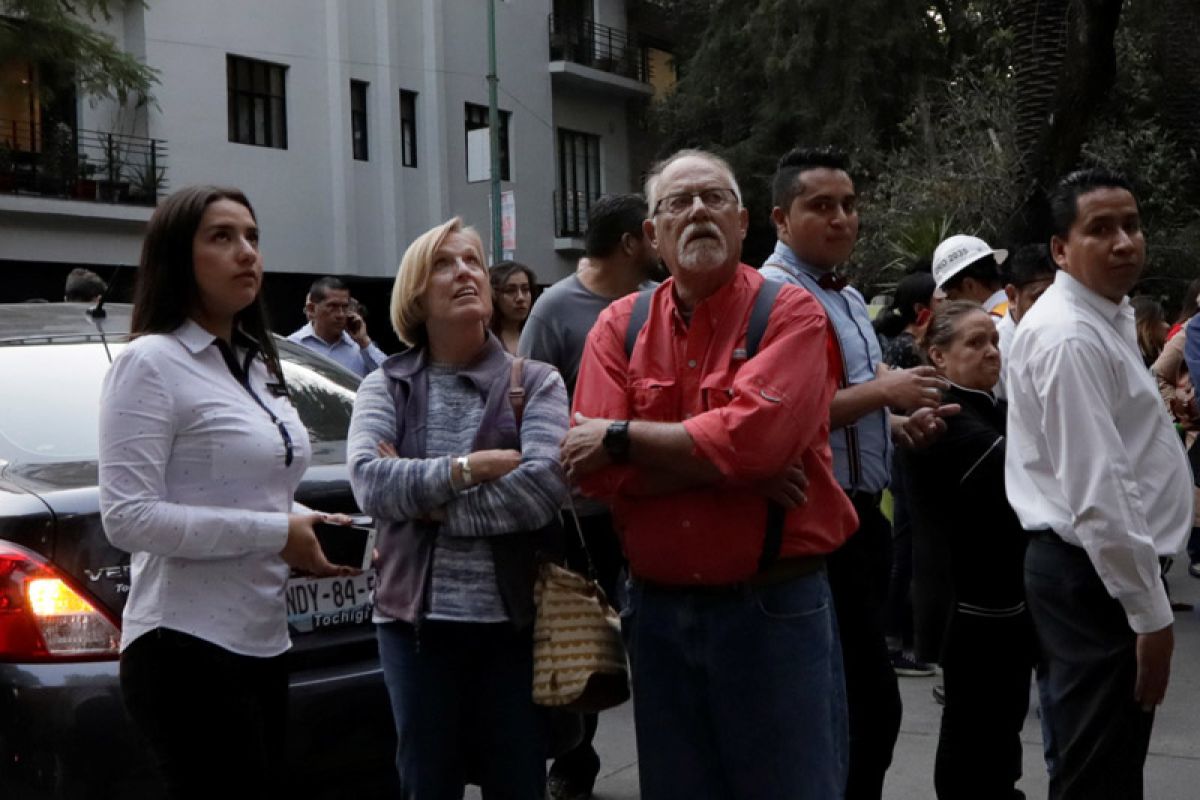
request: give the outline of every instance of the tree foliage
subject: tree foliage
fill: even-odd
[[[122,50],[111,37],[97,30],[87,23],[110,20],[115,0],[0,0],[0,51],[5,57],[55,65],[64,68],[74,75],[77,85],[83,94],[94,97],[111,97],[123,104],[132,99],[136,101],[152,100],[151,91],[157,80],[157,71]]]
[[[755,225],[745,256],[753,264],[772,244],[766,185],[777,157],[792,146],[830,144],[852,153],[862,204],[860,241],[852,268],[865,288],[892,282],[904,267],[930,254],[942,231],[975,232],[1001,246],[1045,239],[1043,192],[1062,173],[1088,163],[1102,163],[1129,173],[1137,188],[1151,243],[1150,289],[1174,292],[1200,239],[1200,70],[1193,45],[1200,32],[1200,3],[1190,0],[863,0],[850,12],[834,0],[679,0],[676,57],[680,80],[672,97],[653,111],[664,153],[681,146],[706,146],[729,158],[740,178]]]

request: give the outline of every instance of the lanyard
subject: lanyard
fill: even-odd
[[[285,466],[290,467],[294,459],[294,450],[292,438],[285,425],[258,396],[252,388],[249,377],[249,367],[258,350],[257,345],[252,343],[248,346],[243,364],[239,365],[232,349],[224,340],[217,338],[215,343],[232,375],[261,408],[266,412],[281,435],[285,448]]]

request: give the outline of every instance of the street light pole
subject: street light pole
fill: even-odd
[[[489,88],[490,189],[492,257],[494,263],[503,259],[503,240],[501,219],[500,130],[497,90],[498,84],[496,50],[495,0],[488,0],[488,33],[489,73],[487,77]]]

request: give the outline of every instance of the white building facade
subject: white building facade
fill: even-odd
[[[102,26],[125,50],[160,71],[154,104],[125,108],[80,97],[58,115],[75,134],[69,168],[52,169],[54,144],[46,136],[55,119],[19,94],[33,66],[0,66],[0,147],[6,147],[12,178],[4,183],[5,153],[0,149],[0,265],[43,263],[81,265],[135,264],[153,199],[184,185],[203,183],[235,186],[246,192],[258,214],[267,270],[317,274],[392,277],[409,240],[452,215],[460,215],[489,241],[489,181],[468,181],[468,129],[487,126],[488,21],[486,0],[150,0],[146,8],[134,0]],[[658,64],[658,84],[663,83],[663,48],[647,49],[628,29],[629,18],[646,4],[621,0],[496,0],[495,14],[502,140],[502,191],[511,192],[515,240],[511,256],[532,266],[545,283],[574,270],[590,202],[603,193],[637,191],[648,153],[636,152],[634,120],[655,92],[649,64]]]

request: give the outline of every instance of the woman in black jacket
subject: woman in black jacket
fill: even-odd
[[[960,404],[961,414],[947,418],[948,432],[928,449],[908,454],[913,508],[923,529],[929,529],[948,552],[955,597],[944,644],[945,703],[935,769],[935,786],[939,800],[980,800],[1024,798],[1015,785],[1021,774],[1020,734],[1027,711],[1030,681],[1036,658],[1036,641],[1024,600],[1023,562],[1027,536],[1006,498],[1004,478],[1006,404],[990,393],[1001,372],[996,325],[980,305],[958,300],[938,309],[923,339],[929,360],[949,382],[943,402]]]

